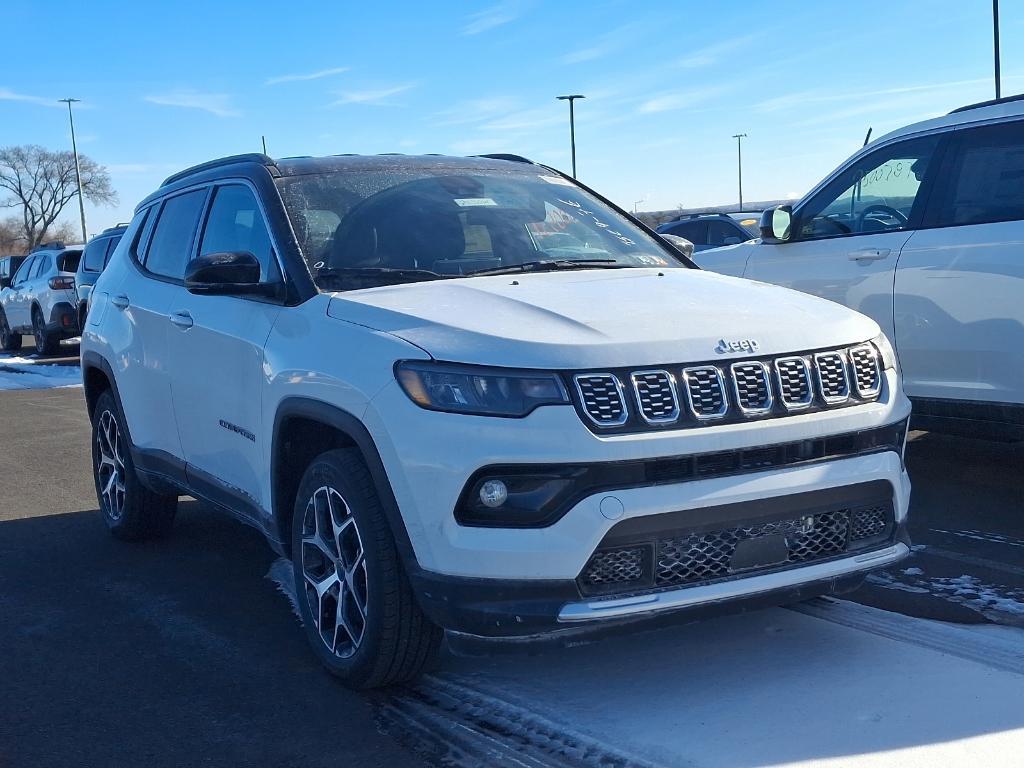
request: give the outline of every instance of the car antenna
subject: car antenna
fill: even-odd
[[[865,137],[863,146],[865,146],[869,143],[872,132],[872,127],[869,127],[867,133]]]

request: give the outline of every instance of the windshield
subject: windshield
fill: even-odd
[[[510,170],[457,165],[439,161],[436,165],[360,167],[342,171],[284,177],[277,181],[304,256],[317,285],[323,290],[344,290],[388,284],[504,272],[563,269],[683,266],[644,232],[603,203],[553,172],[532,165]]]

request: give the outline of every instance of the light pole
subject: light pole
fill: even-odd
[[[79,159],[77,149],[72,109],[72,104],[81,100],[70,98],[58,100],[62,103],[67,103],[68,107],[70,125],[77,184],[82,233],[82,239],[83,245],[87,240],[87,234],[86,217],[84,209],[84,199],[82,191],[82,184]]]
[[[742,183],[742,139],[747,137],[747,134],[743,133],[741,134],[733,135],[733,138],[737,139],[738,163],[738,181],[739,203],[739,209],[742,210],[743,206]]]
[[[995,95],[997,100],[1001,98],[1000,55],[999,15],[999,0],[993,0],[993,24],[994,46],[994,66],[995,88]]]
[[[586,98],[584,95],[576,94],[571,95],[557,96],[557,100],[567,100],[569,103],[570,129],[572,168],[572,176],[576,179],[576,155],[575,142],[574,119],[574,100]]]

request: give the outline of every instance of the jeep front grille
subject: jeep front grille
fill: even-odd
[[[737,406],[745,415],[754,415],[770,413],[773,405],[773,397],[771,384],[767,366],[759,361],[733,363],[731,369]]]
[[[675,422],[679,415],[679,408],[675,382],[671,374],[663,370],[637,371],[631,376],[641,416],[649,423]]]
[[[574,379],[577,391],[587,416],[598,426],[614,426],[624,424],[628,416],[621,386],[618,380],[614,375],[606,373],[576,375]]]
[[[881,374],[879,363],[879,356],[873,345],[865,344],[851,349],[849,354],[853,369],[853,380],[856,393],[861,398],[870,398],[876,396],[880,390]]]
[[[844,356],[841,352],[827,352],[814,355],[819,387],[819,394],[825,402],[830,404],[845,402],[850,396],[850,382]]]
[[[708,420],[722,418],[728,411],[728,402],[724,384],[722,371],[714,366],[703,366],[683,369],[683,378],[689,406],[694,416],[699,420]]]
[[[871,401],[880,397],[884,378],[879,352],[870,342],[848,348],[736,361],[729,364],[671,365],[630,370],[614,369],[598,372],[580,372],[572,375],[575,405],[589,427],[598,433],[689,427],[710,423],[734,422],[756,417],[784,416],[792,412],[846,406]]]

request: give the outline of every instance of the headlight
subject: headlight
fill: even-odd
[[[557,374],[551,372],[494,368],[436,362],[409,361],[398,363],[394,369],[400,385],[413,402],[426,409],[468,414],[510,417],[523,417],[539,406],[570,403],[566,390]]]
[[[872,339],[872,343],[879,351],[883,369],[898,369],[898,360],[894,349],[884,333]]]

